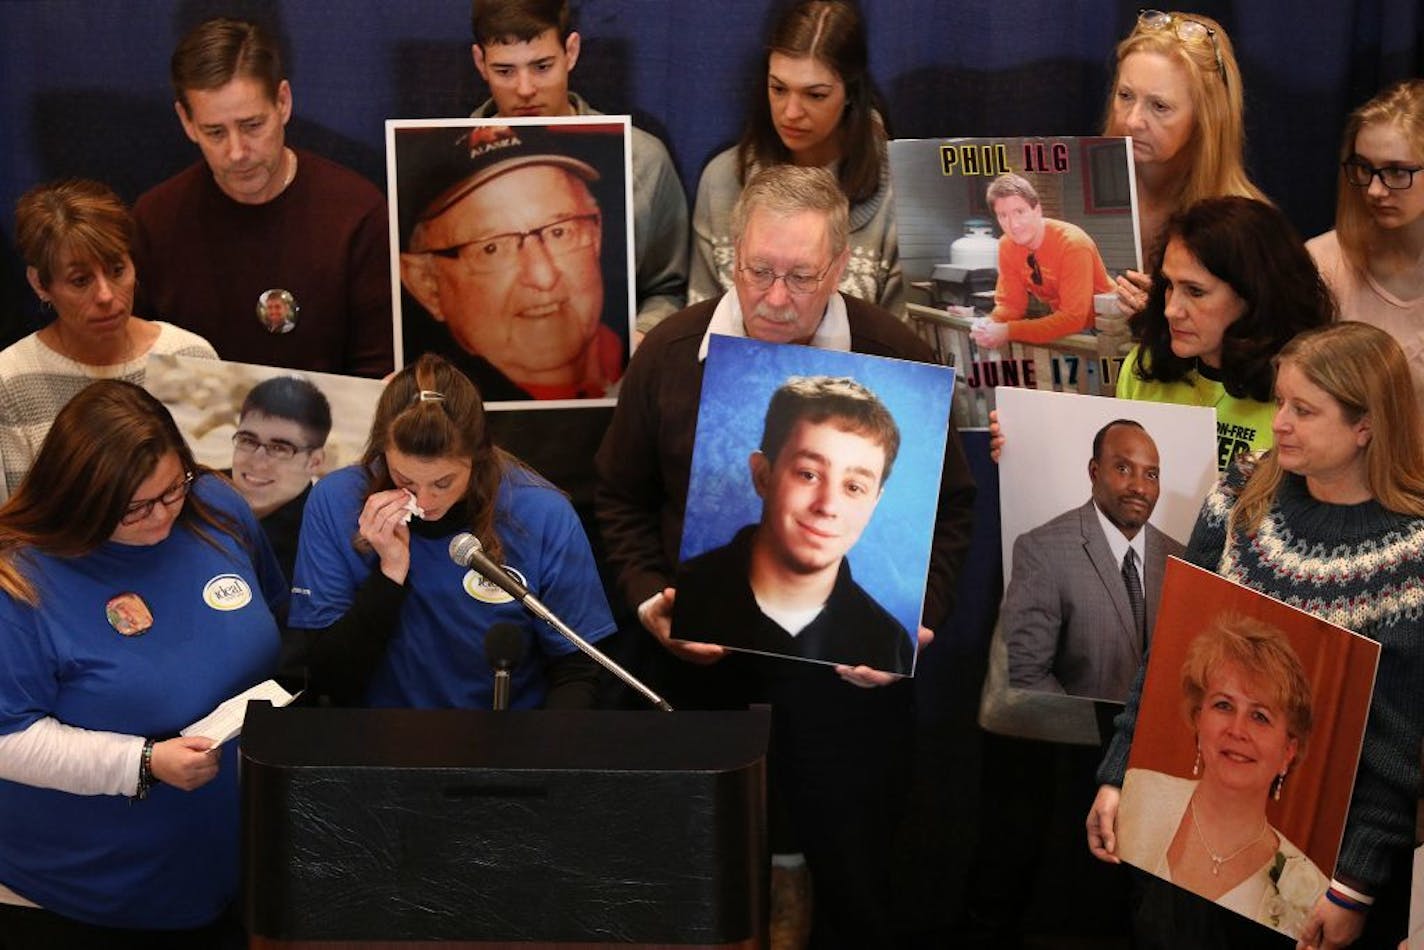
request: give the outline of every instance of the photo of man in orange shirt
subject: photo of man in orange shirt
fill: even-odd
[[[1113,291],[1113,285],[1094,239],[1078,225],[1044,216],[1037,191],[1027,179],[1012,172],[996,177],[987,190],[986,199],[1003,232],[999,245],[995,306],[988,319],[970,333],[975,343],[984,348],[999,348],[1010,342],[1041,344],[1094,327],[1094,294]],[[1041,302],[1050,312],[1044,316],[1027,319],[1031,297]]]

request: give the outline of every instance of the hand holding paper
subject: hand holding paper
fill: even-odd
[[[230,739],[240,734],[248,700],[265,700],[278,707],[289,705],[298,694],[289,693],[273,680],[267,680],[223,702],[208,715],[180,731],[180,735],[186,737],[206,736],[212,740],[211,748],[215,749]]]

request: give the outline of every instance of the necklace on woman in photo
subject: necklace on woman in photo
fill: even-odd
[[[1221,866],[1239,856],[1255,844],[1269,830],[1269,824],[1264,821],[1260,831],[1250,839],[1247,843],[1230,854],[1223,856],[1216,853],[1208,843],[1196,816],[1194,799],[1189,805],[1193,826],[1199,840],[1212,862],[1212,876],[1219,876]]]

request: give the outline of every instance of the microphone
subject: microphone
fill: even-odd
[[[449,555],[456,564],[473,570],[520,602],[531,596],[527,588],[484,553],[481,541],[470,532],[463,532],[453,537],[449,545]]]
[[[580,636],[543,604],[519,581],[485,554],[480,540],[471,533],[463,532],[453,537],[449,545],[449,555],[456,564],[475,571],[517,600],[532,614],[547,623],[576,647],[630,687],[638,692],[661,710],[673,711],[669,703],[618,664]],[[499,625],[491,628],[491,635]]]
[[[487,661],[495,672],[493,706],[493,711],[506,711],[509,707],[511,671],[523,662],[528,646],[528,635],[521,626],[508,622],[500,622],[492,625],[484,637],[484,650]]]

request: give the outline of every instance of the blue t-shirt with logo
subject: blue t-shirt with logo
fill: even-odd
[[[285,605],[287,593],[280,568],[257,521],[242,498],[217,475],[196,480],[192,495],[236,520],[242,542],[204,525],[208,543],[182,521],[158,544],[138,547],[109,542],[76,559],[24,552],[19,564],[39,596],[34,608],[0,593],[0,735],[18,732],[44,717],[85,729],[156,738],[171,737],[230,697],[274,675],[280,643],[274,614]],[[239,871],[239,824],[237,742],[224,745],[218,777],[190,793],[156,782],[146,800],[132,803],[124,796],[75,794],[0,780],[0,883],[54,913],[105,927],[177,928],[198,927],[215,919],[236,896]]]
[[[493,624],[508,621],[529,631],[532,647],[512,673],[511,708],[537,708],[546,696],[545,661],[577,649],[547,624],[532,617],[522,605],[475,573],[452,562],[448,552],[450,540],[463,529],[455,526],[446,536],[428,537],[411,532],[407,592],[396,629],[367,689],[366,703],[374,707],[490,709],[493,701],[493,676],[484,654],[483,637]],[[597,642],[615,629],[587,538],[570,504],[560,492],[528,471],[511,467],[504,475],[496,499],[496,528],[504,548],[504,567],[523,581],[531,593],[584,639]],[[325,476],[314,486],[305,510],[295,569],[290,627],[319,630],[338,622],[352,606],[357,589],[380,564],[377,554],[357,552],[353,542],[369,485],[365,471],[356,465]]]

